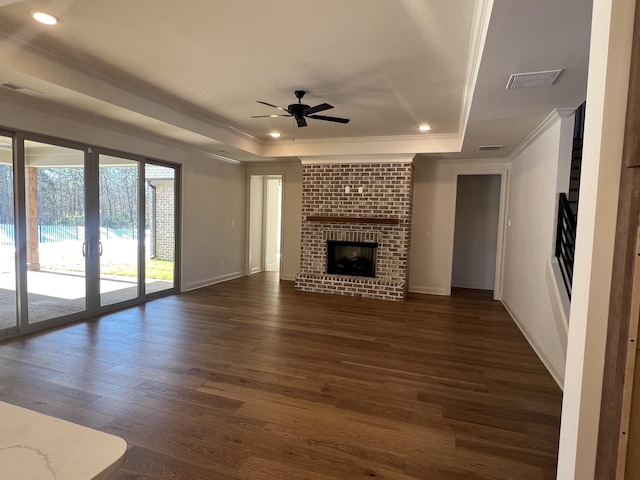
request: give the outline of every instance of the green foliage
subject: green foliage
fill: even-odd
[[[145,263],[145,275],[146,279],[164,280],[173,281],[174,277],[174,262],[156,259],[147,259]],[[111,265],[101,266],[101,274],[106,275],[112,275],[130,277],[137,277],[137,264],[115,264]]]
[[[84,213],[74,213],[72,214],[64,214],[60,220],[59,225],[65,225],[80,226],[84,225]]]
[[[103,226],[107,226],[110,228],[134,228],[136,225],[135,218],[132,218],[129,212],[120,211],[122,212],[117,212],[111,215],[111,217],[102,221]]]
[[[85,200],[84,169],[76,167],[54,167],[50,168],[38,168],[38,184],[39,218],[40,224],[51,225],[82,225],[84,221],[84,204]],[[110,166],[100,168],[100,217],[103,225],[112,228],[131,228],[136,224],[138,201],[138,166]],[[9,180],[8,173],[0,171],[0,175],[4,175]]]

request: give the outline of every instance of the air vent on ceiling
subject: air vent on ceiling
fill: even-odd
[[[480,151],[497,151],[501,150],[504,146],[505,145],[486,145],[482,146],[479,146],[477,150]]]
[[[42,95],[44,93],[18,84],[8,81],[4,81],[0,82],[0,86],[11,90],[18,91],[22,93]]]
[[[562,71],[561,69],[557,70],[553,70],[536,72],[513,74],[511,75],[507,84],[506,89],[523,88],[544,87],[553,85]]]

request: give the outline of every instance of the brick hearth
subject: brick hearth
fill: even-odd
[[[301,247],[301,267],[295,283],[298,290],[313,292],[360,296],[390,300],[403,300],[407,294],[413,188],[413,163],[405,158],[402,162],[325,164],[304,163],[303,168],[303,185]],[[326,274],[326,270],[327,240],[378,243],[376,278]],[[367,218],[374,223],[360,223],[353,220]]]

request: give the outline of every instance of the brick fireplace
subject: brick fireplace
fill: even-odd
[[[398,301],[405,298],[408,288],[408,279],[413,189],[413,165],[411,155],[378,160],[361,159],[347,163],[331,163],[321,160],[303,160],[303,178],[301,248],[301,267],[295,283],[296,289],[303,291],[359,296]],[[361,263],[362,259],[358,245],[375,245],[375,258],[366,260],[374,263],[375,276],[360,276],[357,268],[337,269],[347,274],[327,273],[328,242],[354,245],[345,252],[342,265]]]

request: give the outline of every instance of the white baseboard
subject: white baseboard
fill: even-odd
[[[203,280],[198,282],[188,283],[190,284],[185,285],[182,291],[188,291],[193,290],[215,284],[235,279],[244,276],[244,272],[234,272],[228,274]]]
[[[492,290],[494,289],[494,285],[492,283],[489,287],[485,284],[475,283],[455,283],[454,285],[453,281],[451,287],[458,288],[472,289],[481,290]]]
[[[557,260],[554,256],[547,264],[545,279],[557,332],[560,340],[563,356],[566,362],[566,354],[568,338],[568,320],[570,312],[570,301]]]
[[[286,274],[281,272],[280,276],[280,280],[289,281],[295,281],[296,274]]]
[[[560,388],[563,391],[564,377],[564,369],[557,365],[544,347],[528,329],[525,322],[517,315],[512,307],[505,301],[502,300],[501,301],[503,305],[539,358],[545,366]]]
[[[413,286],[409,285],[409,293],[413,293],[433,295],[448,296],[450,295],[450,291],[446,289],[439,287],[435,288],[433,287]]]
[[[251,273],[252,275],[258,273],[262,272],[263,270],[261,266],[257,266],[259,267],[252,267],[251,269]]]

